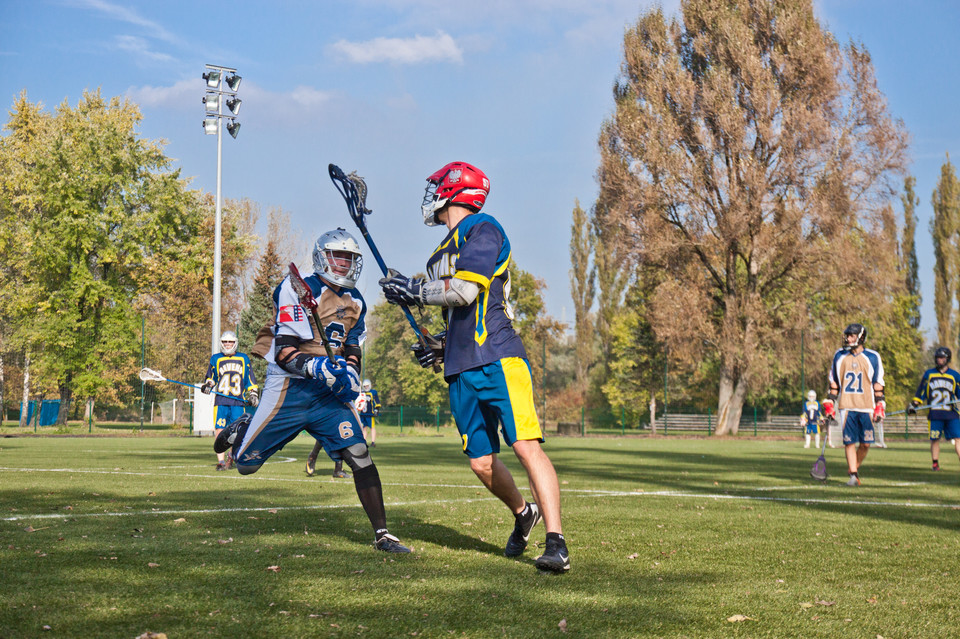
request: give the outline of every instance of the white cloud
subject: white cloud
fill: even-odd
[[[172,43],[178,43],[179,39],[159,24],[141,16],[134,10],[101,0],[67,0],[66,5],[94,10],[114,19],[147,29],[151,36]]]
[[[189,107],[194,108],[200,113],[203,109],[198,107],[203,94],[203,81],[196,79],[189,80],[181,80],[172,86],[164,87],[145,86],[139,87],[131,87],[127,92],[127,97],[132,101],[144,107],[178,108]]]
[[[416,64],[426,62],[444,61],[458,63],[463,61],[461,49],[450,35],[440,30],[433,37],[417,35],[411,38],[378,38],[362,42],[350,42],[341,40],[330,46],[332,50],[343,55],[352,62],[363,64],[381,62],[387,62],[399,64]]]
[[[175,60],[171,55],[152,50],[146,40],[139,37],[127,35],[116,36],[116,47],[122,51],[132,54],[141,60],[145,60],[151,62],[160,62],[167,63]]]

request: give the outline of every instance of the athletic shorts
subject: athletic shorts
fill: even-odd
[[[806,425],[806,434],[819,434],[820,431],[818,422],[814,421],[815,422],[808,422]]]
[[[938,440],[942,437],[948,440],[960,438],[960,417],[948,420],[928,420],[929,438],[932,442]]]
[[[301,432],[306,431],[321,443],[326,453],[333,459],[341,459],[340,451],[354,444],[365,442],[356,412],[335,397],[322,382],[310,379],[268,376],[266,380],[258,407],[242,441],[238,439],[234,446],[234,457],[238,466],[262,464]]]
[[[361,415],[360,417],[363,427],[368,428],[373,428],[375,425],[374,416],[370,415]]]
[[[231,406],[225,405],[215,406],[215,429],[222,429],[240,417],[245,413],[245,406],[241,405],[235,405]]]
[[[531,374],[529,364],[525,358],[510,357],[479,367],[467,370],[451,377],[449,381],[449,393],[451,410],[463,442],[463,449],[468,458],[477,458],[500,452],[499,426],[506,444],[512,447],[517,440],[544,440],[535,410]]]
[[[871,413],[869,413],[846,410],[840,412],[840,421],[843,425],[843,441],[844,445],[856,444],[861,443],[870,444],[874,444],[874,424]]]

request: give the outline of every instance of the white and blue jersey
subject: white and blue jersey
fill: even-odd
[[[821,414],[821,406],[819,402],[815,400],[807,400],[803,406],[803,415],[807,433],[815,434],[819,433],[819,422]]]

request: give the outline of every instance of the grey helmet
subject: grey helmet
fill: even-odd
[[[228,356],[234,355],[237,351],[238,341],[236,333],[232,331],[226,331],[221,334],[220,339],[221,353]],[[224,342],[232,342],[232,346],[226,346]]]
[[[808,391],[807,396],[808,401],[816,401],[817,397],[817,393],[813,390],[809,390],[811,391]]]
[[[361,272],[363,260],[359,244],[347,231],[341,228],[337,228],[320,236],[315,244],[313,252],[313,264],[315,273],[320,277],[330,283],[349,288],[354,288]],[[334,251],[351,253],[351,263],[344,274],[337,274],[332,261]]]
[[[372,388],[372,384],[370,380],[368,379],[364,379],[362,385],[362,390],[365,391],[370,391]]]

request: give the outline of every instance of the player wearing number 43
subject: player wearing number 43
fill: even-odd
[[[214,399],[215,413],[215,435],[219,435],[225,427],[243,415],[246,404],[255,407],[257,403],[259,390],[247,354],[237,352],[238,339],[234,331],[225,331],[220,337],[221,353],[211,355],[205,381],[200,388],[201,392],[208,394],[214,389],[218,394]],[[218,453],[216,470],[221,471],[229,469],[232,460],[226,459],[223,453]]]
[[[825,417],[836,419],[841,427],[849,475],[848,486],[860,486],[859,469],[875,439],[875,425],[881,423],[885,415],[883,367],[879,353],[864,347],[868,330],[862,325],[857,323],[848,325],[843,334],[843,347],[835,353],[829,374],[829,393],[822,405]]]
[[[523,554],[532,529],[542,517],[547,531],[544,553],[534,562],[539,569],[562,573],[570,568],[569,555],[561,529],[560,494],[556,471],[541,445],[543,437],[534,406],[530,369],[522,341],[513,328],[509,303],[511,250],[504,229],[494,217],[480,212],[491,186],[486,174],[472,165],[456,161],[445,166],[427,178],[428,185],[421,209],[427,226],[445,225],[449,231],[427,262],[428,280],[409,278],[394,272],[379,282],[389,303],[442,306],[447,330],[424,345],[415,345],[415,354],[422,367],[429,368],[442,359],[452,412],[472,469],[484,485],[509,508],[515,517],[515,526],[503,553],[510,558]],[[521,495],[509,470],[499,458],[500,442],[499,429],[525,469],[535,503],[528,503]]]
[[[406,553],[411,551],[388,532],[380,477],[366,445],[359,420],[352,403],[360,393],[361,346],[365,336],[365,302],[354,286],[362,270],[362,256],[356,240],[342,228],[320,235],[313,250],[314,273],[304,279],[316,303],[316,309],[305,308],[288,275],[274,291],[275,319],[258,333],[257,342],[251,352],[267,359],[267,373],[260,404],[254,416],[231,424],[217,439],[215,450],[231,449],[241,475],[256,473],[266,461],[304,430],[314,437],[332,459],[345,461],[351,468],[357,494],[374,530],[374,545],[379,550],[392,553]],[[333,359],[327,358],[320,331],[324,332],[334,355]]]
[[[951,349],[944,347],[936,348],[934,359],[935,366],[924,373],[910,406],[907,410],[911,414],[916,413],[916,408],[922,404],[929,404],[928,422],[931,451],[932,467],[934,471],[940,470],[939,461],[940,440],[941,436],[954,444],[958,457],[960,457],[960,418],[958,414],[960,404],[956,403],[960,396],[960,373],[948,367],[952,357]]]

